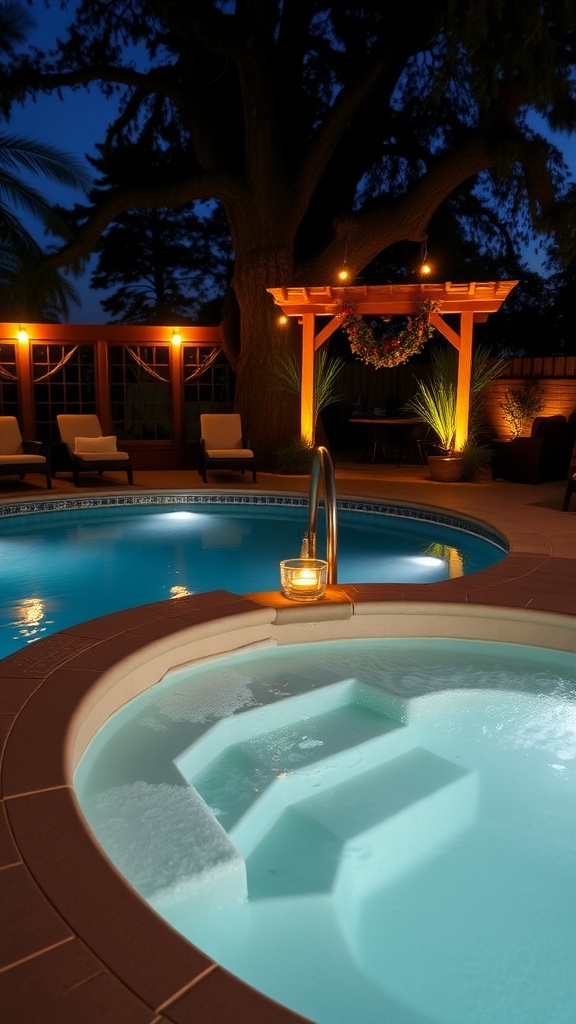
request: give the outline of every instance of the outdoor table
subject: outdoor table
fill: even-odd
[[[349,424],[361,424],[368,428],[370,439],[364,450],[362,461],[365,461],[367,451],[370,446],[372,450],[372,462],[376,461],[377,452],[380,451],[385,461],[395,462],[394,454],[395,450],[398,455],[397,465],[400,465],[400,458],[405,445],[405,434],[407,428],[412,428],[425,422],[422,418],[416,417],[350,417]],[[386,446],[388,446],[390,458],[387,458]]]

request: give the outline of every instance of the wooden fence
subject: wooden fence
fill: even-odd
[[[507,373],[487,389],[484,405],[488,431],[495,437],[506,436],[507,432],[500,405],[503,400],[507,388],[521,388],[528,380],[533,380],[543,391],[543,405],[540,415],[569,414],[576,409],[576,356],[532,356],[511,359]],[[404,364],[393,369],[377,370],[358,362],[347,364],[342,375],[341,385],[342,405],[348,409],[359,403],[365,412],[371,412],[375,409],[385,409],[388,414],[397,412],[414,392],[418,380],[428,378],[430,371],[430,364],[418,362]],[[530,424],[526,424],[525,431],[529,432]]]

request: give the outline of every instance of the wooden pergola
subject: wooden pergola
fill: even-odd
[[[473,334],[474,324],[486,321],[490,314],[498,311],[517,281],[424,284],[420,283],[370,286],[333,287],[329,286],[276,288],[267,289],[286,317],[297,317],[302,325],[301,434],[303,439],[312,439],[314,430],[314,354],[330,337],[341,324],[337,313],[341,307],[349,307],[361,315],[415,315],[423,301],[429,300],[437,304],[439,310],[431,316],[431,323],[458,350],[458,360],[455,445],[457,450],[462,447],[468,435]],[[459,315],[459,331],[452,328],[443,318],[451,313]],[[331,318],[316,334],[316,317]]]

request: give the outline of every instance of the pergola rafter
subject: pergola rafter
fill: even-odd
[[[474,323],[485,322],[490,314],[498,311],[517,281],[459,283],[372,285],[341,287],[330,286],[275,288],[267,289],[286,316],[297,317],[302,325],[301,420],[301,438],[311,440],[314,432],[314,352],[328,340],[341,323],[337,313],[343,307],[351,308],[360,315],[414,315],[425,300],[437,303],[437,312],[431,315],[431,322],[458,352],[458,366],[456,412],[456,448],[461,449],[468,435],[473,332]],[[445,322],[444,315],[456,314],[460,316],[459,333]],[[316,317],[330,317],[329,321],[316,334]]]

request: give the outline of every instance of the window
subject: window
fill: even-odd
[[[61,413],[90,413],[96,411],[96,399],[94,349],[92,345],[51,343],[46,345],[33,343],[32,348],[33,396],[35,413],[37,439],[46,441],[59,439],[56,423],[56,416]]]
[[[112,432],[119,438],[125,440],[171,440],[170,392],[170,351],[167,345],[136,345],[123,346],[111,344],[109,348],[109,356],[112,420]]]
[[[18,417],[19,413],[18,402],[17,371],[15,353],[15,345],[10,343],[2,343],[0,347],[0,415],[9,415]]]
[[[183,370],[184,378],[184,436],[187,441],[198,440],[200,434],[199,419],[201,413],[228,412],[233,409],[234,387],[234,374],[222,350],[200,346],[186,345],[183,352],[184,360]]]

